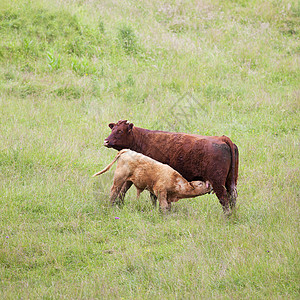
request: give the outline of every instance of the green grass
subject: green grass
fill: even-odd
[[[0,280],[0,298],[7,299],[216,299],[299,299],[299,81],[299,3],[295,1],[146,1],[44,1],[2,0],[0,7]],[[213,195],[178,201],[166,217],[153,208],[146,192],[137,202],[134,187],[128,192],[124,208],[110,208],[108,198],[113,171],[93,180],[90,176],[111,162],[116,152],[101,146],[110,132],[108,123],[127,118],[137,126],[151,129],[172,130],[209,135],[227,135],[239,146],[240,158],[237,211],[231,218],[224,218],[221,206]],[[185,116],[179,114],[183,107]]]

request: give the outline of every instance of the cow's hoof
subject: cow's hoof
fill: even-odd
[[[232,210],[228,208],[224,208],[223,213],[224,211],[224,216],[226,217],[230,217],[232,214]]]

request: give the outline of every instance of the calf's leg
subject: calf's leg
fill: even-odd
[[[125,181],[123,178],[121,178],[115,177],[113,183],[112,188],[111,186],[110,198],[110,202],[112,206],[116,203],[115,202],[116,199],[119,195],[123,185],[124,185]]]
[[[121,188],[122,187],[113,185],[111,188],[110,195],[110,202],[112,206],[115,204],[115,201],[118,196],[121,189]]]
[[[150,192],[150,196],[153,206],[156,207],[157,201],[157,196],[155,194],[151,193]]]
[[[118,195],[119,200],[121,204],[124,204],[124,200],[126,192],[129,190],[133,183],[130,181],[126,181],[121,188],[121,189]]]
[[[137,199],[138,199],[140,195],[143,191],[143,189],[138,189],[140,188],[136,187],[137,191]]]
[[[167,200],[167,192],[166,192],[163,191],[158,193],[158,199],[160,207],[160,208],[164,214],[167,210],[169,210],[171,206],[169,204]]]
[[[168,205],[167,210],[170,211],[171,209],[171,202],[168,202]]]

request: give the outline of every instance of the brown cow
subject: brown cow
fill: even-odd
[[[114,176],[113,185],[111,188],[110,199],[111,204],[113,205],[124,183],[128,181],[132,182],[137,187],[137,198],[143,190],[147,189],[158,198],[161,210],[165,211],[171,209],[171,202],[176,202],[180,199],[185,198],[191,198],[209,193],[212,189],[209,182],[195,181],[189,182],[185,179],[176,171],[169,166],[156,161],[151,158],[144,155],[128,149],[124,149],[119,152],[111,163],[101,171],[93,175],[93,177],[97,176],[108,171],[115,162],[118,161]]]
[[[238,174],[238,148],[228,137],[224,136],[219,137],[215,136],[203,136],[191,134],[166,132],[164,131],[154,131],[136,127],[131,123],[126,120],[122,120],[117,123],[110,123],[109,126],[112,130],[111,134],[104,140],[104,146],[113,148],[117,150],[126,149],[130,149],[150,157],[158,161],[169,165],[181,174],[187,181],[194,181],[198,180],[210,182],[226,214],[231,214],[230,208],[234,208],[236,203],[237,193],[236,189]],[[122,201],[125,194],[132,184],[129,180],[123,187],[119,196]]]

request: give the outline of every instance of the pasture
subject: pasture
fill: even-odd
[[[1,0],[0,13],[0,299],[299,299],[299,164],[299,49],[299,1],[244,1],[160,1],[14,0]],[[181,200],[173,205],[171,212],[164,216],[152,206],[148,193],[144,192],[137,202],[134,186],[127,194],[124,207],[110,208],[108,198],[113,176],[113,170],[97,178],[90,177],[112,161],[117,151],[103,147],[103,141],[110,133],[109,123],[128,118],[137,127],[210,135],[228,135],[239,148],[240,156],[237,209],[230,218],[225,218],[217,198],[213,195]]]

